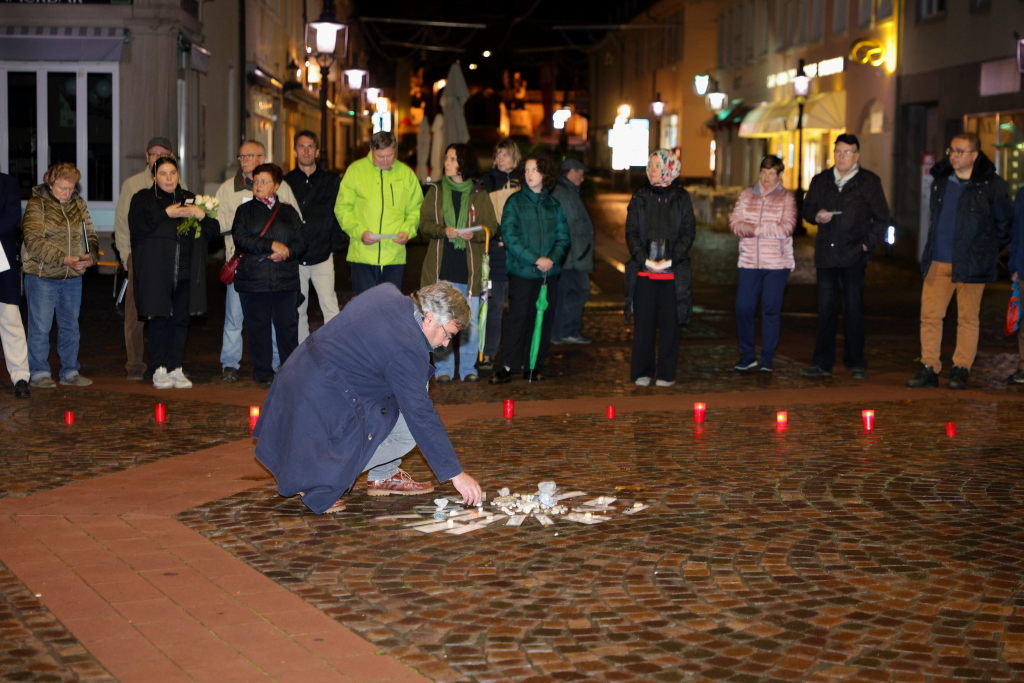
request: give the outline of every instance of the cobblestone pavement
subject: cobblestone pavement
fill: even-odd
[[[69,632],[13,574],[6,566],[0,563],[0,679],[7,681],[80,681],[94,683],[115,681],[106,670]]]
[[[182,514],[180,519],[379,646],[436,680],[780,680],[913,678],[1011,680],[1024,676],[1024,598],[1020,568],[1024,562],[1018,426],[1024,416],[1024,403],[994,409],[991,403],[941,401],[933,404],[877,403],[877,431],[861,433],[859,405],[791,408],[789,432],[776,435],[772,409],[711,411],[701,433],[680,413],[650,412],[611,421],[591,415],[463,423],[451,431],[469,470],[482,473],[490,486],[532,491],[539,480],[553,478],[566,487],[616,496],[615,485],[641,486],[642,491],[619,494],[656,504],[638,515],[588,527],[564,521],[553,527],[490,528],[464,536],[424,535],[375,516],[411,511],[417,500],[374,499],[353,492],[347,513],[329,517],[308,516],[297,499],[281,499],[271,484]],[[956,438],[945,437],[941,416],[955,414],[962,425]]]
[[[876,263],[869,274],[868,347],[871,378],[858,383],[841,367],[825,382],[801,378],[814,339],[814,287],[806,266],[790,282],[775,374],[740,375],[730,369],[736,358],[732,316],[734,244],[729,234],[700,232],[696,315],[684,335],[677,386],[638,388],[628,381],[630,330],[622,323],[620,278],[607,260],[599,264],[584,327],[592,346],[553,346],[545,381],[432,386],[465,464],[492,492],[501,485],[527,491],[546,478],[594,493],[614,493],[615,485],[643,487],[623,495],[656,503],[643,514],[594,526],[495,528],[462,536],[420,535],[374,517],[409,511],[419,501],[350,495],[348,512],[331,518],[307,515],[295,499],[281,499],[266,476],[244,475],[242,483],[175,518],[398,661],[435,680],[1014,680],[1024,677],[1020,425],[1024,420],[1024,393],[1003,383],[1016,364],[1015,344],[996,329],[1006,293],[997,285],[986,292],[981,348],[968,392],[897,390],[915,368],[918,277],[907,265]],[[29,402],[0,394],[0,504],[17,505],[148,467],[169,466],[216,445],[247,444],[246,407],[264,395],[245,374],[234,386],[219,382],[220,311],[213,295],[209,315],[193,323],[186,366],[197,387],[187,392],[155,392],[145,384],[122,381],[119,322],[108,303],[109,278],[91,278],[83,308],[83,372],[99,381],[92,388],[35,390]],[[13,573],[0,541],[0,680],[112,680],[111,665],[81,644],[87,618],[63,622],[28,586],[34,576]],[[697,431],[686,408],[690,396],[711,396],[708,423]],[[578,408],[584,399],[621,405],[614,421]],[[166,401],[171,420],[162,428],[152,423],[153,401]],[[500,419],[502,398],[514,398],[526,418]],[[878,430],[861,433],[859,410],[876,408]],[[790,430],[774,432],[774,410],[789,409]],[[417,478],[431,476],[420,458],[407,461]],[[956,419],[958,436],[945,437],[942,422]],[[75,410],[76,425],[62,425],[62,413]]]

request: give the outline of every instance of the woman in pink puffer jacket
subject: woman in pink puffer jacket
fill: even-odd
[[[753,187],[743,190],[730,216],[731,231],[740,238],[738,263],[739,271],[736,301],[736,316],[740,358],[734,368],[742,373],[758,368],[755,350],[755,313],[760,298],[762,317],[762,344],[760,370],[772,372],[774,355],[779,339],[782,300],[787,279],[794,266],[792,235],[797,221],[797,210],[793,193],[785,190],[779,177],[785,167],[780,157],[768,155],[761,161],[758,181]]]

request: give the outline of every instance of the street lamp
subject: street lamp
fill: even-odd
[[[656,92],[654,101],[651,102],[650,109],[651,113],[655,120],[655,148],[661,148],[661,119],[665,111],[666,103],[661,98],[660,92]]]
[[[330,69],[338,58],[343,58],[347,54],[348,26],[336,20],[333,0],[324,0],[322,13],[318,19],[307,24],[306,33],[306,44],[315,46],[313,54],[320,69],[320,78],[321,150],[329,150],[327,143],[327,97],[328,77]]]
[[[343,72],[348,90],[357,91],[361,89],[364,78],[369,74],[365,69],[357,68],[349,68]]]
[[[694,92],[699,96],[703,97],[708,93],[711,82],[711,76],[708,74],[698,74],[694,76]]]
[[[727,102],[728,95],[725,92],[717,91],[707,93],[707,99],[710,109],[714,112],[719,112],[724,109]]]
[[[807,96],[809,92],[810,79],[804,72],[805,61],[800,58],[796,75],[793,79],[793,85],[798,107],[798,119],[797,123],[798,137],[798,155],[797,174],[798,178],[797,195],[798,202],[802,202],[803,192],[802,183],[803,161],[803,143],[804,109]]]

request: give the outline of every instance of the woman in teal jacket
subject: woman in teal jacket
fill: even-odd
[[[497,384],[509,381],[514,373],[522,372],[525,379],[531,378],[528,351],[537,310],[536,303],[542,284],[548,284],[548,308],[544,311],[539,351],[532,378],[538,381],[545,378],[542,371],[550,341],[551,322],[557,301],[558,276],[570,243],[570,232],[561,204],[550,194],[557,180],[554,163],[544,155],[529,155],[524,166],[525,188],[509,197],[504,207],[501,226],[506,248],[506,260],[509,279],[509,312],[503,335],[503,365],[492,374],[491,383]]]

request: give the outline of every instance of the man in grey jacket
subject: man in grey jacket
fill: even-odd
[[[586,171],[584,164],[575,158],[568,158],[562,163],[560,177],[552,194],[561,204],[570,229],[570,247],[562,268],[558,297],[552,325],[552,344],[589,344],[592,340],[582,335],[581,328],[583,310],[589,294],[590,283],[589,276],[593,269],[594,226],[580,195],[580,190]]]

